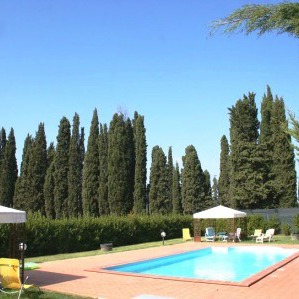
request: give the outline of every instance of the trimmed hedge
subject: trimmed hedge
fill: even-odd
[[[96,218],[89,217],[53,220],[45,218],[39,214],[29,214],[26,224],[26,229],[25,242],[27,245],[26,257],[50,255],[62,253],[66,253],[86,251],[99,249],[101,243],[113,242],[113,246],[121,246],[141,243],[161,240],[161,230],[166,231],[166,238],[172,239],[182,237],[182,228],[187,227],[192,228],[192,216],[173,215],[165,216],[160,215],[142,216],[108,216]],[[0,235],[2,240],[8,240],[8,231],[4,226],[0,228]],[[7,250],[8,242],[2,242],[0,250],[1,257]]]

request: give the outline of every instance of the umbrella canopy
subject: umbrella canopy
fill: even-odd
[[[220,205],[219,206],[193,214],[193,218],[200,219],[206,219],[231,218],[238,218],[245,217],[248,215],[244,212],[236,210]]]
[[[0,223],[22,223],[26,222],[26,212],[24,211],[14,209],[2,206],[0,206]]]

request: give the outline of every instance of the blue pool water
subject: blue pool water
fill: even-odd
[[[240,247],[211,247],[199,250],[153,259],[122,265],[105,268],[105,270],[110,270],[122,272],[145,274],[164,276],[182,278],[188,279],[189,278],[195,279],[212,280],[236,282],[240,282],[286,258],[299,251],[295,249],[288,249],[273,247],[249,246],[244,246]]]

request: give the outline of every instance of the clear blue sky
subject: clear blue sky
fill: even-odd
[[[186,147],[191,144],[195,145],[203,169],[207,169],[212,177],[219,174],[220,139],[224,133],[229,139],[229,117],[227,108],[248,92],[255,92],[258,109],[267,84],[271,87],[273,94],[284,98],[286,107],[299,114],[299,62],[298,39],[285,35],[267,34],[261,37],[254,34],[247,36],[240,34],[229,36],[219,33],[209,38],[209,25],[213,20],[223,17],[244,4],[261,2],[234,0],[230,1],[216,0],[203,1],[193,0],[116,0],[112,1],[94,0],[8,0],[0,3],[0,124],[8,132],[12,126],[15,131],[18,163],[20,163],[25,138],[28,133],[34,136],[40,122],[44,122],[48,144],[52,141],[56,142],[59,122],[64,115],[71,121],[75,112],[80,115],[81,125],[85,127],[87,140],[93,110],[97,107],[100,122],[109,124],[114,113],[122,111],[132,118],[135,111],[144,116],[147,135],[149,167],[153,145],[160,145],[167,155],[169,145],[173,147],[173,158],[180,163]],[[280,1],[262,1],[275,4]]]

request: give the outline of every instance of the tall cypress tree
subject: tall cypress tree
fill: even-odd
[[[81,127],[81,130],[79,138],[79,144],[80,162],[79,164],[80,168],[79,189],[78,206],[78,215],[81,216],[83,215],[83,198],[82,200],[83,192],[83,173],[85,154],[85,134],[84,127]]]
[[[291,143],[291,139],[290,135],[286,132],[284,128],[287,127],[287,121],[286,119],[284,102],[282,98],[280,99],[276,96],[275,100],[273,104],[272,117],[271,125],[273,132],[273,142],[274,146],[273,151],[273,167],[272,169],[274,177],[274,183],[273,183],[277,196],[277,200],[278,206],[283,208],[294,207],[296,202],[296,183],[295,160],[294,150]]]
[[[98,190],[99,198],[99,205],[100,215],[109,215],[110,213],[108,198],[108,129],[106,124],[102,125],[103,124],[100,124],[99,147],[99,165],[100,169],[99,180],[99,192]]]
[[[17,163],[15,153],[16,155],[16,144],[13,127],[11,128],[6,144],[4,148],[3,156],[1,164],[0,189],[0,203],[6,206],[11,207],[13,206],[13,200],[15,185],[17,178],[18,174]]]
[[[29,194],[30,194],[29,190],[30,182],[29,169],[29,165],[33,143],[33,139],[31,135],[28,134],[24,142],[23,152],[22,156],[22,160],[20,170],[20,175],[17,179],[16,183],[14,196],[13,200],[14,204],[14,207],[20,209],[27,209],[28,205],[29,200],[30,202]]]
[[[216,177],[213,178],[212,193],[212,198],[213,206],[217,206],[219,203],[219,188],[218,181]]]
[[[95,109],[93,113],[88,141],[87,148],[84,161],[83,174],[83,188],[82,192],[83,214],[86,215],[95,217],[99,216],[98,193],[99,183],[99,175],[100,171],[99,164],[99,123],[97,109]]]
[[[45,213],[44,208],[45,203],[44,198],[44,185],[47,168],[47,146],[45,132],[43,123],[40,123],[34,140],[32,145],[31,154],[29,161],[29,165],[28,169],[29,177],[28,193],[27,210],[34,212],[40,211],[43,215]]]
[[[70,124],[69,120],[65,117],[63,117],[60,122],[57,138],[56,152],[55,159],[55,169],[54,178],[55,182],[54,193],[54,202],[56,218],[60,219],[61,218],[68,215],[68,208],[67,204],[68,194],[68,182],[69,160],[70,134]]]
[[[0,132],[0,179],[1,177],[1,173],[3,157],[6,143],[7,141],[5,128],[4,130],[3,126]],[[1,189],[1,185],[0,187]]]
[[[68,213],[69,217],[78,217],[80,208],[79,208],[82,189],[80,185],[81,183],[81,170],[82,172],[80,149],[80,136],[79,129],[80,121],[79,116],[76,112],[73,118],[73,124],[72,133],[70,141],[69,156],[69,160],[68,183]]]
[[[135,174],[134,179],[135,177],[134,186],[134,213],[136,214],[145,213],[146,205],[146,181],[147,177],[146,168],[147,159],[146,156],[147,152],[146,135],[145,136],[146,131],[144,125],[144,117],[137,114],[136,111],[133,124],[134,133],[135,153]]]
[[[204,200],[206,209],[212,206],[213,206],[212,199],[212,193],[211,182],[210,173],[207,171],[209,170],[205,170],[203,174],[204,174],[204,180],[205,178],[204,187],[205,198]]]
[[[55,213],[54,196],[55,181],[54,177],[55,173],[55,151],[54,144],[51,142],[47,151],[47,157],[48,165],[46,174],[45,179],[44,189],[45,209],[45,214],[47,218],[51,219],[55,219],[56,217]]]
[[[109,134],[108,159],[108,197],[110,212],[117,215],[124,215],[133,210],[133,196],[134,170],[135,164],[133,146],[134,148],[133,133],[129,119],[125,120],[123,114],[119,114],[115,113],[110,123]]]
[[[178,163],[176,161],[176,165],[173,173],[172,190],[172,209],[173,213],[177,214],[181,214],[183,210],[182,207],[181,185],[180,178],[180,172]]]
[[[244,95],[243,99],[237,101],[236,105],[229,109],[231,126],[230,129],[231,151],[230,159],[231,163],[230,182],[230,194],[233,207],[242,208],[258,208],[261,200],[260,191],[263,181],[257,180],[260,176],[258,172],[261,164],[263,165],[263,161],[257,160],[256,161],[257,153],[256,154],[257,146],[259,123],[257,116],[257,110],[255,102],[255,93],[249,93],[248,96]]]
[[[225,135],[223,135],[221,139],[221,143],[220,164],[220,172],[218,184],[219,194],[219,200],[220,204],[225,205],[231,205],[229,192],[230,190],[230,172],[229,151],[229,144],[227,139]]]
[[[150,175],[150,179],[149,202],[149,209],[151,214],[159,213],[163,214],[167,214],[171,212],[171,200],[169,197],[169,193],[168,186],[169,188],[168,179],[168,174],[166,157],[163,151],[159,146],[155,146],[152,151],[152,159]]]
[[[206,206],[205,197],[205,178],[202,170],[200,161],[198,157],[196,149],[193,145],[189,145],[185,150],[185,156],[181,159],[183,160],[182,179],[182,203],[184,214],[192,214],[199,211],[203,210]]]
[[[169,193],[169,197],[172,201],[173,196],[172,195],[172,187],[173,179],[174,169],[172,153],[172,147],[169,147],[168,152],[167,166],[168,170],[168,175]],[[172,208],[171,209],[172,211]]]

